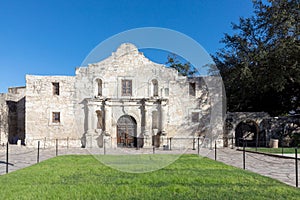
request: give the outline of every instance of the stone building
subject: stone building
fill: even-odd
[[[2,94],[0,101],[6,108],[10,107],[8,102],[10,98],[14,104],[9,110],[4,109],[1,114],[12,117],[8,126],[16,130],[7,130],[10,144],[20,140],[28,146],[36,146],[38,140],[46,146],[53,146],[56,140],[67,142],[69,146],[96,147],[103,147],[103,141],[109,147],[142,147],[161,146],[166,144],[168,138],[192,138],[205,132],[205,126],[204,122],[209,116],[210,106],[207,88],[203,77],[189,78],[179,75],[176,70],[153,62],[148,59],[132,44],[122,44],[111,56],[97,63],[77,68],[74,76],[44,76],[26,75],[26,88],[11,88],[8,94]],[[1,128],[1,133],[5,136],[4,128]],[[12,124],[13,120],[17,124]]]
[[[208,85],[216,85],[221,81],[213,77],[199,77],[189,78],[179,75],[176,70],[153,62],[148,59],[132,44],[122,44],[112,55],[102,61],[77,68],[74,76],[44,76],[26,75],[26,87],[9,88],[7,94],[0,94],[0,145],[4,145],[7,141],[12,144],[18,143],[29,146],[36,146],[39,140],[44,147],[55,146],[57,139],[60,145],[78,147],[90,147],[102,148],[105,144],[107,148],[134,147],[147,147],[169,145],[168,141],[172,137],[172,147],[192,147],[193,138],[200,136],[206,141],[208,147],[212,147],[212,141],[217,140],[218,146],[231,147],[243,145],[242,140],[249,146],[268,146],[270,139],[279,139],[280,145],[287,146],[294,146],[299,144],[300,126],[299,116],[274,118],[263,112],[251,113],[244,112],[228,113],[225,126],[219,121],[213,127],[212,120],[216,121],[216,117],[211,117],[214,107],[218,107],[219,102],[213,102],[214,96],[212,87],[208,92]]]
[[[4,145],[7,141],[10,143],[17,143],[18,139],[22,144],[25,144],[25,94],[26,90],[25,87],[16,87],[14,88],[9,88],[7,94],[0,94],[0,145]]]
[[[300,115],[295,115],[276,117],[271,117],[268,113],[264,112],[235,112],[231,113],[227,113],[226,124],[224,131],[224,146],[227,147],[240,146],[240,147],[244,145],[250,147],[272,147],[271,143],[274,139],[279,141],[279,146],[288,147],[297,147],[300,143]]]

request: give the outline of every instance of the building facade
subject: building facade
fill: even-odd
[[[56,139],[67,142],[69,146],[96,147],[103,147],[104,143],[109,147],[115,148],[122,147],[141,147],[162,146],[167,142],[167,138],[192,138],[205,132],[205,120],[209,117],[210,107],[207,88],[203,77],[189,78],[179,75],[176,70],[148,60],[133,44],[123,44],[109,57],[97,63],[77,68],[74,76],[43,76],[27,75],[24,91],[18,99],[23,99],[20,104],[24,106],[24,113],[19,116],[21,122],[24,116],[24,126],[9,136],[15,139],[11,143],[19,139],[28,146],[35,146],[38,140],[46,146],[52,146]]]

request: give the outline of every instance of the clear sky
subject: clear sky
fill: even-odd
[[[149,0],[35,0],[0,0],[0,92],[6,92],[8,87],[15,86],[25,86],[25,74],[42,75],[75,75],[75,67],[79,67],[87,55],[94,47],[107,38],[116,34],[130,29],[142,27],[159,27],[172,29],[186,34],[201,44],[208,53],[213,54],[223,46],[220,42],[224,34],[232,32],[231,27],[231,22],[238,22],[239,17],[248,17],[253,14],[252,0]]]

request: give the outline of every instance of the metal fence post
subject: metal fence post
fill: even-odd
[[[9,148],[9,144],[7,141],[6,150],[6,173],[8,173],[8,162],[9,158],[8,160],[9,153],[8,152]]]
[[[56,156],[58,156],[58,139],[56,139]]]
[[[171,142],[172,138],[171,137],[169,138],[170,142],[170,150],[172,150],[171,145],[172,147]]]
[[[215,140],[215,160],[217,160],[217,144]]]
[[[198,156],[200,153],[200,138],[199,136],[197,140],[199,141],[197,141],[198,145],[197,143],[198,149]]]
[[[298,161],[297,148],[295,148],[295,166],[296,180],[296,187],[298,187]]]
[[[153,146],[153,154],[155,154],[155,146]]]
[[[105,144],[106,142],[104,138],[103,143],[104,152],[103,152],[105,156],[106,154],[106,145]]]
[[[39,163],[39,157],[40,145],[40,141],[38,141],[38,145],[37,158],[37,163]]]
[[[245,171],[245,141],[243,138],[243,168]]]

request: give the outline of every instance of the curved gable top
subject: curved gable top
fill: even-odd
[[[130,69],[134,68],[147,67],[151,66],[152,69],[161,70],[165,71],[166,70],[170,72],[171,73],[178,75],[177,69],[169,68],[165,65],[153,62],[146,57],[145,57],[143,53],[138,51],[138,48],[134,45],[130,43],[124,43],[119,46],[115,52],[112,52],[111,56],[108,57],[100,62],[89,64],[88,65],[89,70],[95,70],[92,68],[98,68],[98,70],[116,70],[118,67],[119,69],[124,67]]]
[[[139,53],[139,52],[136,46],[130,43],[125,43],[121,44],[117,49],[116,52],[112,53],[112,56],[116,57],[120,57],[128,54],[134,54],[138,55]]]

